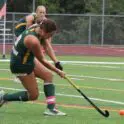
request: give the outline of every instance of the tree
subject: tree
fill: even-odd
[[[70,0],[59,0],[59,2],[61,10],[64,10],[61,12],[64,13],[85,13],[85,1],[83,0],[74,1]],[[65,9],[63,9],[63,8],[64,8]]]
[[[105,7],[106,5],[106,14],[124,14],[124,1],[122,0],[108,0],[110,1],[106,0]]]
[[[32,3],[32,0],[9,0],[7,3],[7,7],[9,12],[30,12],[30,7]]]

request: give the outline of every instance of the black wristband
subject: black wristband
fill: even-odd
[[[60,62],[56,62],[55,65],[55,67],[59,69],[59,70],[63,70],[63,68]]]

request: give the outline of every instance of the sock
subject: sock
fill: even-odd
[[[46,97],[47,107],[49,109],[54,109],[55,107],[55,100],[56,102],[55,95],[55,85],[54,87],[53,83],[45,83],[44,86],[44,92]]]
[[[16,93],[10,94],[6,94],[3,96],[3,100],[8,101],[28,101],[29,100],[28,93],[27,91],[21,91]]]

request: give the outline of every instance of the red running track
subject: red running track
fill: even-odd
[[[112,46],[94,46],[78,45],[53,45],[53,47],[55,51],[56,55],[78,55],[93,56],[124,56],[124,47]],[[6,49],[6,53],[9,54],[11,50],[12,46],[11,44],[7,44],[5,47]],[[2,54],[3,47],[1,43],[0,46],[0,53]]]

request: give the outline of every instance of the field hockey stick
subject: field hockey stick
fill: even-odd
[[[90,103],[99,113],[105,117],[109,117],[109,112],[107,110],[103,111],[99,108],[86,96],[79,88],[79,87],[74,84],[74,82],[73,82],[68,78],[70,77],[65,76],[65,78],[77,91]]]

